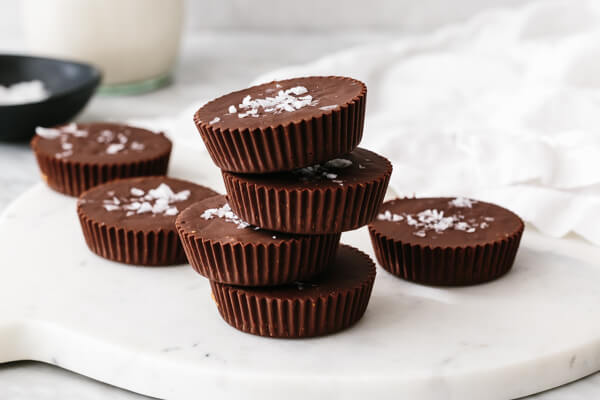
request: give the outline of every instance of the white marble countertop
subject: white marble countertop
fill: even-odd
[[[329,34],[325,36],[306,34],[268,34],[239,32],[235,33],[206,33],[186,38],[173,86],[148,95],[132,97],[95,97],[79,119],[84,120],[119,119],[174,115],[199,98],[210,98],[228,91],[244,86],[256,76],[269,70],[289,64],[304,62],[333,51],[373,40],[386,40],[386,35],[370,34]],[[123,399],[140,399],[145,397],[106,385],[56,367],[33,362],[18,362],[0,366],[0,399],[75,399],[88,400],[104,398]],[[0,193],[0,212],[23,191],[39,180],[36,164],[27,144],[0,144],[0,185],[3,189]],[[549,400],[560,399],[574,400],[594,398],[600,395],[600,373],[571,384],[531,397],[537,399]],[[19,43],[0,41],[0,52],[16,52],[19,48]]]

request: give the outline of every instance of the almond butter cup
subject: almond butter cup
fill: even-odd
[[[477,202],[470,208],[462,208],[457,212],[468,213],[467,219],[477,215],[495,219],[486,223],[490,226],[471,233],[452,229],[440,234],[428,231],[426,237],[414,236],[415,229],[407,225],[404,220],[395,222],[376,220],[368,226],[372,243],[378,263],[387,271],[403,279],[417,283],[434,286],[457,286],[478,284],[496,279],[509,272],[514,263],[524,229],[523,221],[515,214],[503,208],[489,203]],[[382,213],[387,210],[400,216],[408,208],[402,203],[411,202],[410,211],[422,210],[436,208],[444,211],[447,216],[459,209],[444,207],[453,198],[426,198],[422,199],[399,199],[386,202],[381,207]],[[479,231],[480,237],[472,237]],[[393,229],[389,224],[397,224]],[[476,223],[482,223],[480,218]]]
[[[191,206],[179,214],[176,221],[176,226],[189,262],[198,273],[213,281],[242,286],[271,286],[285,284],[300,280],[309,279],[318,274],[333,261],[339,244],[340,234],[322,235],[291,235],[283,233],[259,230],[252,226],[244,227],[231,220],[214,216],[208,219],[202,216],[206,210],[215,210],[227,204],[225,196],[217,196],[202,201]]]
[[[264,173],[290,170],[322,162],[352,151],[358,146],[362,137],[364,121],[367,89],[363,83],[357,80],[345,77],[328,76],[299,78],[267,83],[225,95],[206,104],[194,116],[195,123],[215,164],[222,170],[241,173]],[[238,108],[244,97],[250,95],[253,100],[276,95],[279,90],[285,90],[299,86],[304,87],[309,91],[305,95],[312,95],[317,103],[291,112],[270,113],[260,112],[257,118],[250,116],[239,118],[239,114],[244,111]],[[230,106],[236,107],[236,112],[231,114],[228,110]]]
[[[85,138],[69,138],[74,147],[72,156],[64,157],[57,157],[60,151],[52,141],[36,135],[32,140],[31,144],[43,179],[52,190],[71,196],[78,196],[85,191],[100,184],[119,179],[134,177],[147,176],[165,175],[167,171],[172,147],[171,143],[164,135],[151,132],[143,129],[108,123],[78,124],[79,129],[89,130],[89,135]],[[118,132],[125,129],[129,130],[131,139],[149,148],[138,151],[128,151],[124,153],[111,155],[100,152],[99,146],[107,146],[111,143],[93,143],[104,129]]]
[[[85,240],[90,250],[103,258],[127,264],[146,266],[158,266],[183,264],[187,262],[185,253],[175,227],[175,216],[146,213],[126,217],[126,210],[108,211],[103,206],[104,200],[113,197],[106,193],[113,192],[117,198],[130,197],[130,188],[137,188],[146,191],[157,187],[162,183],[166,184],[175,192],[190,190],[190,195],[187,200],[171,203],[180,210],[205,198],[217,195],[217,193],[208,188],[185,181],[161,176],[124,179],[100,185],[83,193],[78,201],[77,211]]]
[[[385,158],[365,149],[359,148],[349,154],[342,156],[337,160],[349,160],[353,164],[344,168],[331,168],[314,177],[307,178],[296,171],[261,175],[248,175],[223,172],[223,177],[231,208],[243,219],[254,225],[270,230],[302,234],[320,234],[341,232],[355,229],[367,224],[374,218],[384,198],[392,171],[392,164]],[[324,175],[329,173],[336,178],[328,178]]]
[[[292,285],[267,288],[255,288],[234,286],[211,281],[211,287],[220,314],[226,322],[241,331],[262,336],[284,338],[297,338],[326,335],[348,328],[359,320],[366,311],[376,275],[375,265],[367,255],[349,246],[341,245],[335,261],[321,275],[309,282],[298,282]]]

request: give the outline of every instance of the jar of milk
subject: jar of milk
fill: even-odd
[[[87,62],[95,65],[102,70],[104,77],[102,90],[106,92],[129,94],[152,90],[169,82],[178,52],[181,35],[183,14],[183,0],[24,0],[23,5],[24,29],[30,50],[37,55],[44,55]]]

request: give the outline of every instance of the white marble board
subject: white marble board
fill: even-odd
[[[56,194],[39,183],[7,208],[0,220],[0,270],[0,362],[28,359],[50,363],[135,392],[168,399],[214,398],[285,399],[327,398],[361,399],[374,396],[378,399],[418,398],[427,399],[513,398],[544,390],[576,379],[600,369],[600,321],[597,310],[600,303],[600,250],[576,239],[561,240],[546,238],[528,228],[513,271],[498,281],[474,287],[445,289],[425,287],[404,282],[379,269],[373,296],[365,317],[350,330],[326,337],[303,340],[266,339],[238,332],[222,321],[211,298],[208,282],[187,266],[156,268],[131,267],[107,261],[87,251],[75,213],[75,199]],[[177,147],[170,175],[192,179],[222,190],[219,173],[202,152]],[[367,232],[363,229],[345,234],[342,240],[372,254]]]

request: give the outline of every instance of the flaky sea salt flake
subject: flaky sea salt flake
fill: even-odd
[[[137,210],[137,214],[145,213],[147,212],[151,212],[153,208],[151,204],[148,202],[143,202]]]
[[[124,144],[120,143],[115,143],[108,145],[105,151],[108,154],[112,155],[116,154],[121,151],[125,148]]]
[[[323,165],[327,168],[346,168],[352,165],[354,163],[350,160],[340,158],[336,158],[328,161]]]
[[[173,216],[178,214],[178,212],[179,212],[177,208],[173,206],[174,207],[170,207],[165,211],[165,215],[169,216]]]
[[[472,205],[477,202],[475,201],[465,197],[457,197],[449,202],[449,205],[454,207],[461,208],[472,208]]]
[[[320,107],[318,108],[323,111],[327,111],[332,110],[338,108],[338,105],[336,104],[332,105],[331,105]]]
[[[136,141],[133,141],[130,145],[130,149],[134,150],[135,151],[140,151],[144,150],[145,146],[144,144]]]
[[[58,138],[61,134],[61,131],[58,129],[52,128],[36,127],[35,131],[37,135],[46,139],[54,139]]]
[[[201,215],[201,217],[207,220],[215,218],[215,217],[225,219],[226,222],[230,222],[236,224],[238,229],[242,229],[251,225],[244,221],[235,214],[231,209],[228,203],[227,203],[222,206],[218,208],[214,208],[206,209]]]

